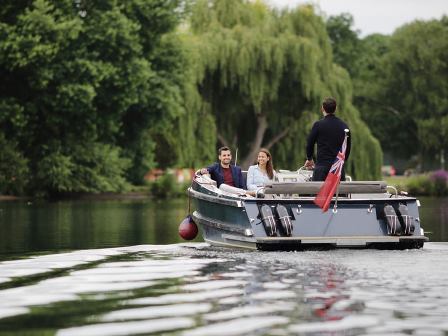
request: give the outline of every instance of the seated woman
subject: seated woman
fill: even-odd
[[[261,148],[258,155],[257,160],[257,164],[249,167],[247,175],[247,190],[255,192],[266,184],[273,182],[275,173],[273,168],[272,157],[269,151],[265,148]]]

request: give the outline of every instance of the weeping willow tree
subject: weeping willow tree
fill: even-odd
[[[191,36],[180,34],[178,42],[183,47],[179,48],[182,50],[184,63],[183,70],[184,80],[180,86],[180,93],[183,98],[183,113],[172,126],[172,131],[171,135],[167,140],[168,147],[161,148],[170,154],[178,167],[201,167],[208,164],[216,158],[216,146],[217,138],[216,123],[209,104],[201,96],[198,90],[197,83],[201,82],[202,78],[198,78],[197,65],[200,64],[199,58],[200,54],[190,40]]]
[[[243,158],[241,165],[245,168],[252,164],[261,146],[272,150],[277,167],[297,169],[304,162],[306,137],[313,122],[320,118],[319,109],[322,98],[333,95],[339,102],[339,115],[348,122],[353,130],[353,153],[349,173],[359,178],[375,178],[379,174],[381,162],[381,149],[351,104],[351,83],[347,72],[333,63],[331,48],[324,23],[311,6],[302,6],[292,10],[278,12],[270,9],[262,1],[222,0],[198,0],[192,10],[189,31],[184,37],[194,52],[194,77],[202,103],[201,108],[189,106],[191,115],[198,115],[198,108],[206,116],[205,125],[199,124],[199,128],[208,126],[213,120],[216,124],[216,136],[220,144],[235,147]]]

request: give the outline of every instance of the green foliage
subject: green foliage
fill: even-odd
[[[406,25],[397,30],[392,37],[390,51],[385,60],[386,70],[390,72],[387,83],[390,90],[393,86],[400,98],[396,103],[399,111],[406,112],[412,116],[422,118],[435,115],[440,116],[447,112],[448,104],[447,92],[448,88],[446,77],[448,66],[445,61],[448,56],[448,26],[437,20],[427,21],[428,22],[419,21]]]
[[[172,155],[174,153],[177,160],[174,166],[185,167],[201,167],[210,163],[216,156],[216,149],[215,147],[217,136],[216,124],[215,119],[212,115],[210,105],[202,99],[197,86],[198,81],[197,73],[201,63],[200,53],[195,44],[190,41],[191,36],[183,34],[182,38],[184,58],[186,62],[183,68],[186,79],[181,87],[181,94],[183,98],[183,103],[184,113],[178,118],[173,126],[172,136],[166,139],[173,151],[166,153],[166,148],[164,148],[166,155]]]
[[[72,161],[71,157],[53,151],[40,161],[37,168],[36,181],[40,184],[46,185],[49,191],[57,190],[63,192],[73,190],[72,175],[76,165]]]
[[[198,1],[191,11],[191,34],[185,34],[185,39],[196,51],[195,78],[202,97],[208,105],[203,105],[213,113],[220,142],[238,148],[245,158],[242,165],[247,168],[260,146],[274,146],[272,150],[278,168],[296,168],[305,161],[304,142],[313,122],[319,118],[319,108],[323,97],[333,95],[340,103],[340,116],[354,126],[356,140],[355,145],[362,149],[354,149],[353,164],[357,164],[355,173],[357,178],[379,176],[381,161],[381,149],[351,103],[351,83],[346,71],[333,64],[330,41],[322,18],[316,15],[312,6],[303,6],[280,12],[271,10],[261,2],[247,2],[235,0],[215,0],[212,5],[207,1]],[[196,101],[196,114],[200,104]]]
[[[316,18],[309,13],[308,9],[292,14],[274,14],[258,3],[251,4],[234,1],[232,6],[224,4],[223,0],[214,2],[218,9],[208,16],[212,19],[207,27],[204,22],[192,40],[200,54],[202,69],[198,67],[198,78],[204,99],[210,103],[218,126],[218,132],[223,138],[231,139],[239,136],[238,143],[241,150],[247,154],[257,125],[256,120],[257,115],[267,115],[272,128],[283,128],[292,120],[296,120],[295,111],[296,104],[300,102],[309,107],[310,102],[316,95],[316,73],[318,67],[330,67],[329,62],[318,62],[322,50],[310,37],[295,35],[295,31],[302,35],[318,34],[308,27],[308,31],[301,32],[302,26],[294,25],[294,18],[302,18],[309,21]],[[239,17],[232,20],[236,8],[240,8]],[[248,129],[247,125],[252,125],[252,129]],[[233,20],[239,23],[232,25]],[[200,25],[194,23],[193,28]]]
[[[431,182],[428,176],[424,175],[420,175],[416,176],[410,177],[405,186],[404,186],[411,195],[420,195],[422,196],[431,195],[431,188],[432,190]]]
[[[419,175],[411,177],[409,179],[404,186],[411,195],[426,196],[448,196],[448,189],[445,180],[443,184],[436,180],[431,180],[430,175],[424,174],[426,175]]]
[[[354,80],[356,91],[355,102],[363,113],[363,117],[381,142],[384,150],[396,157],[409,159],[412,155],[425,153],[425,156],[434,157],[447,147],[443,135],[446,128],[443,121],[448,112],[448,86],[445,78],[448,73],[447,65],[445,61],[448,56],[447,52],[448,28],[446,18],[441,20],[421,21],[416,21],[400,28],[390,37],[376,35],[370,36],[361,41],[361,53],[360,69]],[[416,146],[407,146],[411,143],[415,142]],[[430,160],[423,160],[427,165]]]
[[[384,124],[384,105],[378,97],[381,89],[379,73],[382,71],[383,63],[382,59],[384,54],[388,49],[388,37],[379,34],[371,35],[361,40],[358,36],[359,33],[353,29],[353,17],[349,14],[345,13],[337,16],[330,16],[326,23],[326,25],[333,49],[335,62],[340,65],[348,71],[352,79],[353,87],[353,103],[360,112],[360,116],[367,124],[372,133],[380,142],[374,141],[376,147],[388,150],[399,142],[394,140],[402,136],[399,134],[394,134],[394,139],[389,139],[391,134],[390,130],[398,119],[394,119],[388,118],[388,122]],[[362,146],[360,154],[362,158],[360,161],[361,165],[369,165],[372,158],[370,154],[366,155],[361,154],[370,152],[368,146]],[[381,162],[382,159],[374,158],[375,162]],[[371,152],[377,157],[377,152]],[[354,162],[349,162],[350,166]]]
[[[177,197],[185,195],[185,191],[187,187],[185,184],[179,184],[176,180],[175,176],[172,174],[165,174],[159,178],[155,181],[150,183],[150,191],[152,195],[157,198],[168,198]]]
[[[390,156],[407,160],[413,159],[418,154],[422,157],[437,158],[442,162],[447,146],[445,133],[447,128],[445,118],[448,113],[448,85],[446,79],[448,72],[447,57],[448,26],[446,16],[440,20],[416,21],[399,28],[392,36],[372,35],[361,40],[356,37],[357,33],[351,29],[352,21],[342,15],[327,21],[327,27],[330,36],[336,36],[335,41],[339,41],[341,48],[335,48],[335,59],[349,71],[353,79],[354,87],[354,102],[361,112],[362,116],[380,142],[382,147]],[[430,167],[432,159],[419,160]],[[357,48],[355,60],[351,51],[355,47]]]
[[[0,194],[23,194],[29,178],[29,173],[27,163],[27,161],[20,152],[19,152],[15,143],[7,140],[1,132],[0,135],[0,149],[1,147],[0,156]]]
[[[400,191],[404,191],[408,192],[412,196],[423,196],[444,197],[448,196],[448,173],[443,170],[437,171],[425,174],[413,175],[409,177],[400,176],[391,178],[387,178],[388,185],[395,185]]]
[[[418,129],[418,136],[420,140],[420,145],[422,149],[428,153],[435,154],[438,159],[439,159],[441,167],[440,168],[444,169],[445,157],[445,153],[448,148],[448,110],[446,115],[440,118],[434,118],[416,121]]]
[[[326,22],[326,25],[332,48],[335,62],[345,68],[350,74],[352,76],[358,73],[358,64],[361,60],[360,54],[361,54],[360,45],[362,42],[358,37],[358,32],[352,30],[353,23],[354,23],[352,15],[348,13],[343,13],[337,16],[330,16]]]
[[[26,159],[29,165],[31,188],[34,192],[51,192],[116,191],[125,188],[125,177],[134,183],[142,182],[144,173],[157,164],[154,152],[158,138],[170,134],[174,120],[183,113],[180,89],[184,77],[182,56],[174,34],[170,35],[178,22],[180,13],[176,11],[178,1],[144,0],[132,0],[121,4],[113,0],[98,2],[63,0],[55,2],[40,0],[17,2],[8,0],[1,5],[0,16],[0,126],[3,133],[17,143],[17,149]]]
[[[197,84],[196,73],[199,62],[198,59],[199,53],[189,41],[188,37],[181,33],[175,37],[171,36],[170,41],[175,46],[178,53],[177,57],[179,73],[176,75],[179,77],[175,80],[179,86],[179,91],[176,93],[180,98],[182,102],[178,117],[171,123],[165,123],[161,129],[164,132],[158,132],[156,136],[157,142],[155,151],[158,163],[160,168],[177,167],[200,167],[205,165],[215,158],[216,129],[215,121],[210,112],[209,106],[201,97],[198,91]]]
[[[428,148],[425,137],[419,136],[418,129],[420,123],[420,135],[427,125],[419,120],[442,118],[448,114],[448,86],[446,79],[448,72],[448,66],[445,60],[448,58],[448,26],[436,20],[425,22],[418,21],[404,26],[396,31],[391,39],[389,52],[384,56],[383,89],[382,100],[388,105],[393,107],[397,126],[401,126],[400,131],[409,141],[417,138],[416,145],[412,150],[421,152]],[[445,146],[442,142],[438,148],[434,148],[432,153],[437,152]],[[435,131],[440,135],[444,131],[440,130]]]
[[[448,196],[448,185],[446,180],[438,179],[436,179],[432,181],[433,186],[432,191],[433,189],[433,194],[434,196],[441,197]]]
[[[123,177],[125,170],[129,167],[130,163],[128,159],[123,159],[120,155],[120,149],[109,145],[94,143],[87,148],[80,146],[76,146],[73,153],[67,153],[61,149],[57,150],[53,148],[48,149],[49,154],[45,155],[44,159],[40,161],[37,168],[36,181],[37,185],[46,185],[48,193],[67,192],[114,192],[127,190],[128,184]]]

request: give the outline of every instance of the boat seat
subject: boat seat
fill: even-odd
[[[280,182],[278,183],[273,183],[265,186],[264,194],[301,194],[314,195],[318,193],[322,186],[323,182]],[[384,181],[342,181],[339,186],[339,194],[363,194],[382,193],[386,193],[387,189],[387,183]]]

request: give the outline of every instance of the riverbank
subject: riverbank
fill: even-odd
[[[60,194],[56,196],[46,198],[40,197],[22,196],[4,195],[0,195],[0,201],[27,201],[39,199],[58,200],[140,200],[149,199],[153,197],[149,188],[147,187],[135,187],[130,191],[119,193],[114,192],[94,193],[70,193]]]
[[[409,176],[401,176],[383,177],[386,181],[388,185],[391,185],[396,187],[398,191],[406,191],[412,196],[423,196],[444,197],[448,196],[448,172],[444,170],[440,170],[432,172]]]
[[[172,177],[168,175],[167,177],[163,177],[147,185],[141,186],[131,186],[130,190],[125,192],[84,193],[71,193],[59,194],[47,199],[56,200],[141,200],[155,198],[169,198],[186,197],[186,190],[190,183],[176,183]],[[448,196],[448,189],[447,178],[440,171],[430,174],[424,174],[409,176],[389,176],[381,178],[386,181],[388,185],[395,186],[399,192],[402,191],[408,192],[411,196],[428,196],[443,197]],[[42,198],[42,197],[0,195],[0,201],[24,201]]]

